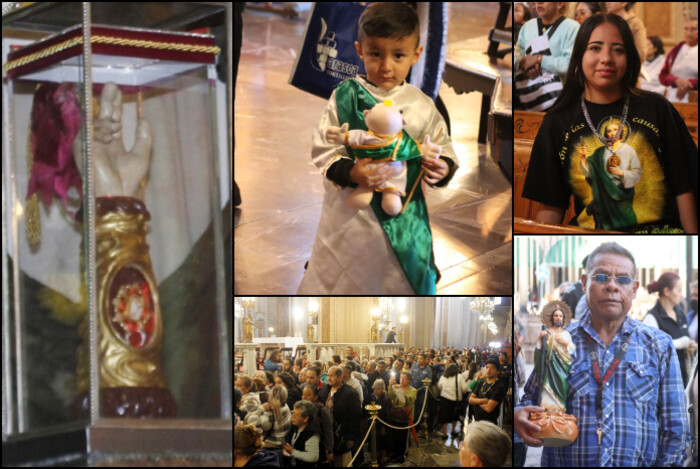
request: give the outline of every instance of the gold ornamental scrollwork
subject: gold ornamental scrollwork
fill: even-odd
[[[162,320],[157,287],[152,270],[146,236],[150,216],[139,200],[126,197],[116,197],[106,201],[98,199],[98,213],[96,221],[97,265],[99,317],[100,388],[121,387],[167,387],[160,360],[162,340]],[[80,348],[78,363],[78,392],[88,391],[87,355],[85,347]],[[86,344],[86,326],[83,322],[81,333]]]

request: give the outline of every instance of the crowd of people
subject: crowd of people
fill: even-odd
[[[570,2],[540,2],[533,8],[528,7],[527,2],[514,2],[514,23],[518,49],[516,68],[531,78],[537,78],[548,71],[556,73],[562,84],[565,80],[577,32],[582,24],[593,15],[614,14],[623,19],[631,30],[634,40],[634,51],[642,64],[640,75],[640,88],[662,94],[671,101],[688,101],[689,91],[698,89],[697,49],[698,39],[698,18],[687,18],[683,23],[683,41],[676,43],[666,55],[661,38],[656,35],[647,35],[645,23],[634,13],[633,8],[636,2],[576,2],[574,11]],[[528,44],[542,33],[536,29],[539,17],[542,27],[557,26],[548,39],[550,47],[546,52],[538,53],[539,49],[527,48]],[[518,100],[520,109],[545,111],[553,104],[554,100],[532,103],[526,98],[525,102]],[[519,97],[533,90],[518,92]],[[556,98],[556,93],[549,98]]]
[[[273,350],[260,369],[248,376],[241,372],[237,373],[235,383],[234,463],[236,467],[261,466],[339,466],[362,465],[364,456],[360,448],[371,422],[365,405],[375,403],[381,406],[376,425],[378,460],[380,464],[406,461],[408,442],[417,440],[418,426],[425,418],[429,429],[447,439],[447,425],[451,424],[452,436],[462,438],[460,460],[463,466],[503,466],[511,454],[511,440],[498,424],[508,389],[512,386],[512,366],[506,352],[490,348],[475,347],[461,351],[453,348],[420,350],[414,347],[399,350],[396,355],[384,357],[361,356],[351,347],[347,347],[344,358],[336,354],[328,362],[281,356],[280,350]]]

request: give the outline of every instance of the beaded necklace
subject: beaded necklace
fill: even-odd
[[[628,113],[629,105],[629,97],[626,98],[623,110],[622,120],[621,121],[616,134],[612,139],[608,139],[607,137],[603,137],[597,130],[595,126],[593,125],[585,104],[583,93],[581,96],[581,105],[584,116],[589,127],[594,132],[597,137],[606,147],[614,142],[618,140],[625,126]]]

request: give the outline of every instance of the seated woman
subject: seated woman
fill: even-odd
[[[669,87],[666,91],[666,96],[670,101],[677,102],[688,102],[689,91],[698,89],[698,20],[695,18],[686,20],[684,26],[684,40],[675,46],[669,53],[662,69],[659,75],[659,81],[664,85]]]
[[[546,115],[535,139],[522,196],[546,205],[537,215],[537,222],[560,224],[573,193],[576,213],[570,224],[587,228],[644,233],[697,233],[696,201],[698,177],[697,148],[681,116],[665,98],[657,94],[635,89],[640,69],[640,60],[635,48],[633,36],[625,21],[615,15],[594,15],[583,23],[576,38],[564,88],[556,103]]]

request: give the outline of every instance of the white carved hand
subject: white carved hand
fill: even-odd
[[[122,93],[115,84],[110,82],[104,85],[100,100],[100,112],[94,123],[93,157],[95,164],[95,193],[96,197],[105,196],[124,196],[141,198],[141,184],[145,179],[150,166],[152,143],[152,135],[149,122],[144,119],[137,123],[135,144],[130,151],[126,151],[122,138]],[[81,143],[82,137],[82,132],[76,138],[73,145],[74,153],[77,165],[84,177],[83,154]]]

